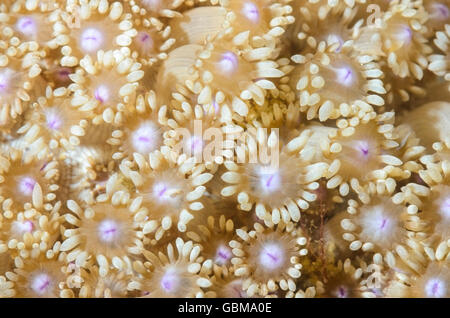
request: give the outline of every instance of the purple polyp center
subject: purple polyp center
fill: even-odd
[[[222,54],[219,64],[221,70],[228,75],[230,75],[234,73],[238,67],[238,61],[237,57],[234,53],[230,52],[227,52]]]
[[[446,198],[442,204],[440,208],[440,212],[441,216],[448,220],[450,219],[450,198]]]
[[[266,254],[272,261],[276,262],[278,259],[276,256],[271,254],[272,253],[267,252]]]
[[[31,287],[36,293],[40,295],[44,294],[50,285],[50,278],[48,275],[44,274],[38,274],[34,279],[31,285]]]
[[[137,152],[144,154],[148,153],[152,151],[156,148],[157,144],[158,134],[158,129],[153,125],[152,121],[145,121],[132,133],[131,137],[131,141],[133,146]]]
[[[142,33],[140,39],[143,43],[144,42],[147,41],[150,37],[147,33]]]
[[[6,74],[0,73],[0,92],[5,92],[8,87],[8,78]]]
[[[385,227],[388,220],[387,219],[383,219],[380,227],[381,229],[385,229],[383,228]]]
[[[29,177],[23,177],[19,184],[19,189],[24,195],[28,196],[32,195],[34,187],[36,183],[36,182],[33,178]]]
[[[433,297],[438,298],[445,297],[447,292],[446,289],[446,284],[438,278],[432,278],[426,283],[425,288],[425,292],[427,297]]]
[[[170,189],[165,184],[161,183],[154,185],[153,190],[153,195],[157,197],[160,201],[165,201],[170,199],[170,197],[167,192]]]
[[[93,52],[97,51],[100,47],[103,41],[102,39],[102,35],[100,31],[94,28],[87,28],[83,33],[81,37],[81,46],[84,50],[85,51],[89,52]]]
[[[47,117],[47,125],[50,129],[55,130],[56,130],[60,129],[61,125],[61,120],[55,115],[52,114]]]
[[[242,11],[243,15],[249,20],[254,23],[258,23],[260,18],[259,10],[255,4],[251,2],[245,2],[243,6]]]
[[[282,179],[278,171],[265,167],[260,167],[260,170],[258,171],[257,172],[259,176],[259,182],[261,190],[266,193],[271,192],[277,191],[279,190],[281,185]]]
[[[354,78],[352,69],[348,67],[342,67],[344,68],[339,68],[337,71],[337,79],[339,83],[345,86],[349,86],[352,85],[353,81]]]
[[[345,298],[347,297],[347,293],[345,288],[341,286],[341,287],[338,288],[338,297],[341,298]]]
[[[67,68],[62,68],[57,71],[58,80],[59,79],[61,81],[68,81],[70,79],[69,76],[72,72],[71,73],[71,69]]]
[[[438,19],[447,19],[449,16],[449,10],[447,6],[441,3],[433,3],[432,6],[435,13],[436,13],[435,16],[438,16]]]
[[[31,233],[33,231],[34,227],[34,226],[33,222],[32,222],[28,220],[28,221],[23,222],[23,228],[25,232]]]
[[[202,143],[203,143],[201,139],[197,137],[193,137],[191,141],[191,150],[192,152],[196,152],[202,148]]]
[[[95,99],[99,101],[101,103],[103,103],[107,101],[109,97],[109,92],[107,87],[103,85],[101,85],[95,90],[94,95]]]
[[[437,292],[439,287],[439,283],[435,282],[433,285],[432,290],[433,295],[435,295]]]
[[[262,248],[259,260],[261,265],[267,270],[273,270],[277,269],[282,265],[283,261],[283,252],[279,245],[275,243],[268,243]]]
[[[362,155],[364,159],[367,159],[369,154],[369,147],[368,143],[364,141],[360,141],[359,143],[358,141],[357,149]]]
[[[118,227],[116,222],[111,220],[105,220],[100,223],[99,228],[99,236],[101,241],[109,243],[113,241],[117,238],[118,232]]]
[[[272,181],[274,177],[274,175],[271,175],[268,179],[266,183],[266,187],[270,187]]]
[[[146,32],[139,32],[137,38],[139,41],[143,49],[147,50],[151,50],[153,47],[153,41],[150,35]]]
[[[35,23],[33,19],[29,17],[23,17],[18,20],[17,25],[18,31],[27,36],[31,36],[35,34],[36,32],[36,27]]]
[[[138,139],[139,141],[144,142],[149,142],[150,140],[150,138],[144,136],[140,136]]]
[[[167,187],[164,186],[163,189],[160,190],[158,194],[159,197],[162,197],[167,190]]]
[[[222,265],[226,264],[231,257],[232,255],[230,249],[227,247],[222,245],[218,247],[216,255],[216,263],[220,264],[218,265]]]
[[[43,282],[41,286],[38,288],[42,291],[47,288],[50,283],[50,281],[46,280],[48,281]]]
[[[161,280],[161,286],[165,292],[169,293],[173,293],[177,290],[179,282],[179,279],[175,272],[171,271],[167,271],[164,275]]]
[[[398,41],[404,44],[408,44],[411,42],[413,33],[409,26],[402,26],[397,35],[396,33],[396,37]]]

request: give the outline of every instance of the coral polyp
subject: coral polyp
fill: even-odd
[[[2,0],[0,4],[0,298],[20,297],[103,298],[325,298],[449,298],[450,204],[450,1],[444,0]]]

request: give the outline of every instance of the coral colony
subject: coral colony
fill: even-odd
[[[0,2],[0,297],[450,297],[450,0],[5,0]]]

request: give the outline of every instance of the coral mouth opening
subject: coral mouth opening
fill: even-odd
[[[180,280],[178,276],[175,271],[171,270],[167,270],[166,272],[161,279],[160,285],[165,292],[171,294],[175,293],[178,289],[180,284]]]
[[[119,227],[116,221],[110,220],[103,220],[99,225],[98,230],[98,234],[101,241],[106,243],[110,243],[116,241],[119,235]]]
[[[218,63],[218,67],[222,72],[228,76],[232,75],[237,69],[238,67],[238,61],[237,57],[234,53],[230,52],[227,52],[222,54],[220,61]]]
[[[440,212],[441,216],[447,220],[450,220],[450,198],[446,198],[440,207]]]
[[[137,130],[132,133],[132,144],[135,149],[140,153],[148,153],[156,149],[156,140],[155,138],[157,134],[157,130],[151,121],[146,121],[139,126]]]
[[[356,144],[355,148],[363,159],[368,159],[370,153],[369,149],[369,145],[368,142],[364,141],[360,141]]]
[[[281,183],[281,177],[279,173],[279,172],[266,169],[262,166],[258,172],[259,179],[259,183],[261,190],[267,193],[275,192],[276,191],[280,189]]]
[[[44,273],[40,274],[38,274],[33,280],[31,284],[31,288],[36,294],[41,295],[45,294],[49,290],[51,281],[50,276]]]
[[[62,121],[61,119],[55,111],[50,110],[50,111],[47,112],[46,117],[46,121],[47,127],[51,129],[52,130],[59,130],[62,126]]]
[[[165,184],[163,183],[158,183],[153,186],[153,196],[157,199],[162,202],[165,202],[173,200],[173,198],[170,193],[174,192],[170,190],[173,190]]]
[[[354,71],[349,67],[341,67],[343,68],[338,68],[336,71],[337,79],[338,83],[339,83],[347,87],[351,86],[354,83],[355,79]]]
[[[34,187],[36,183],[36,182],[33,178],[29,177],[23,177],[19,182],[19,189],[20,193],[22,193],[26,196],[31,196],[33,192]]]
[[[447,20],[445,19],[449,18],[449,10],[447,6],[441,3],[434,3],[433,2],[432,7],[433,12],[432,17],[442,20]]]
[[[444,297],[446,293],[446,283],[437,278],[431,278],[433,279],[429,279],[425,286],[425,292],[427,296],[427,297],[438,298]]]
[[[224,265],[228,263],[232,256],[232,254],[231,250],[227,246],[221,245],[217,248],[217,251],[215,259],[215,263],[216,263],[219,265]]]
[[[107,102],[110,96],[109,90],[107,86],[103,85],[101,85],[97,87],[94,93],[94,95],[95,99],[99,101],[100,103],[104,103]]]
[[[278,269],[284,264],[284,253],[282,248],[278,244],[274,243],[267,243],[261,248],[259,260],[260,264],[266,270],[270,270],[270,271]]]
[[[29,17],[22,17],[16,22],[16,27],[18,31],[26,36],[33,36],[36,34],[37,30],[36,24],[33,18]]]
[[[258,8],[254,3],[250,2],[245,2],[241,11],[244,16],[253,23],[259,23],[260,19],[260,14]]]
[[[89,28],[85,30],[84,30],[81,36],[81,42],[80,44],[83,50],[88,53],[92,53],[95,52],[100,49],[100,48],[103,43],[103,37],[101,31],[95,28]]]
[[[203,139],[197,136],[191,136],[187,141],[187,145],[186,143],[187,148],[185,152],[191,155],[193,155],[201,153],[203,149],[204,145]]]
[[[152,50],[154,46],[154,42],[150,34],[146,32],[142,31],[140,31],[136,37],[140,46],[145,50],[148,51]]]
[[[20,234],[29,233],[31,233],[34,229],[34,225],[32,221],[26,220],[28,221],[20,222],[14,222],[13,227],[14,230]]]
[[[2,93],[6,92],[9,86],[9,77],[7,73],[8,73],[8,69],[7,69],[2,72],[0,72],[0,92]]]
[[[407,45],[411,43],[413,35],[413,33],[410,27],[405,25],[403,25],[394,34],[395,39],[401,43]]]
[[[348,291],[346,287],[344,286],[339,286],[337,290],[336,295],[339,298],[347,298],[348,296]]]

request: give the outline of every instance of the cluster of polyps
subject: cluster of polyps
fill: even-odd
[[[449,61],[448,50],[450,34],[448,1],[236,0],[66,0],[9,0],[0,2],[0,297],[329,297],[448,297],[449,216],[450,212]],[[221,148],[208,153],[215,142]],[[201,131],[196,130],[195,122],[201,123]]]

